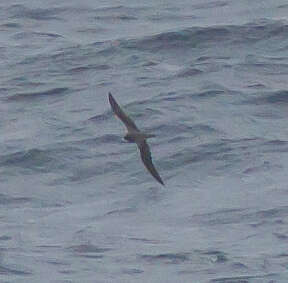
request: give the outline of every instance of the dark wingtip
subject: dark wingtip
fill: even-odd
[[[158,177],[160,178],[156,178],[159,183],[164,186],[165,186],[165,185],[160,176]]]
[[[111,93],[111,92],[108,93],[110,105],[113,107],[114,104],[115,106],[116,102],[114,98]]]

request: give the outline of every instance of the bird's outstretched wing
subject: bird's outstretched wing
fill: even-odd
[[[139,131],[139,130],[136,125],[131,118],[127,115],[125,113],[120,107],[110,92],[109,93],[109,101],[112,109],[116,116],[124,123],[127,128],[128,131],[131,130],[135,132],[135,131]]]
[[[152,162],[152,159],[150,150],[148,145],[146,141],[144,139],[144,141],[137,143],[137,145],[140,151],[142,161],[147,169],[156,180],[164,186],[164,183],[161,178],[154,166]]]

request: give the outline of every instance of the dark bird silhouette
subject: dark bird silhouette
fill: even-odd
[[[127,129],[127,133],[124,138],[126,141],[136,143],[140,151],[141,158],[146,168],[157,181],[164,186],[164,183],[161,178],[154,166],[152,162],[151,152],[146,140],[151,137],[155,137],[155,135],[147,134],[139,130],[136,125],[130,117],[123,111],[114,98],[110,92],[109,95],[109,101],[112,109],[115,114],[125,125]]]

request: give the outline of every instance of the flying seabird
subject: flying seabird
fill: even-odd
[[[127,133],[124,138],[127,141],[136,143],[140,151],[142,161],[147,169],[156,180],[164,186],[164,183],[161,178],[154,166],[152,162],[151,152],[147,143],[146,140],[151,137],[155,137],[155,135],[149,134],[144,133],[139,130],[136,125],[133,121],[120,107],[110,92],[109,93],[109,101],[112,109],[115,114],[125,125],[127,129]]]

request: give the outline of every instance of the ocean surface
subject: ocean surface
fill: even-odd
[[[122,0],[117,1],[89,0],[76,1],[13,0],[0,2],[0,252],[0,283],[70,282],[117,283],[270,283],[288,283],[288,0],[226,0],[140,1]],[[108,99],[109,91],[140,128],[157,136],[149,141],[154,163],[165,184],[165,188],[156,182],[143,165],[136,145],[124,142],[125,126],[112,114]]]

